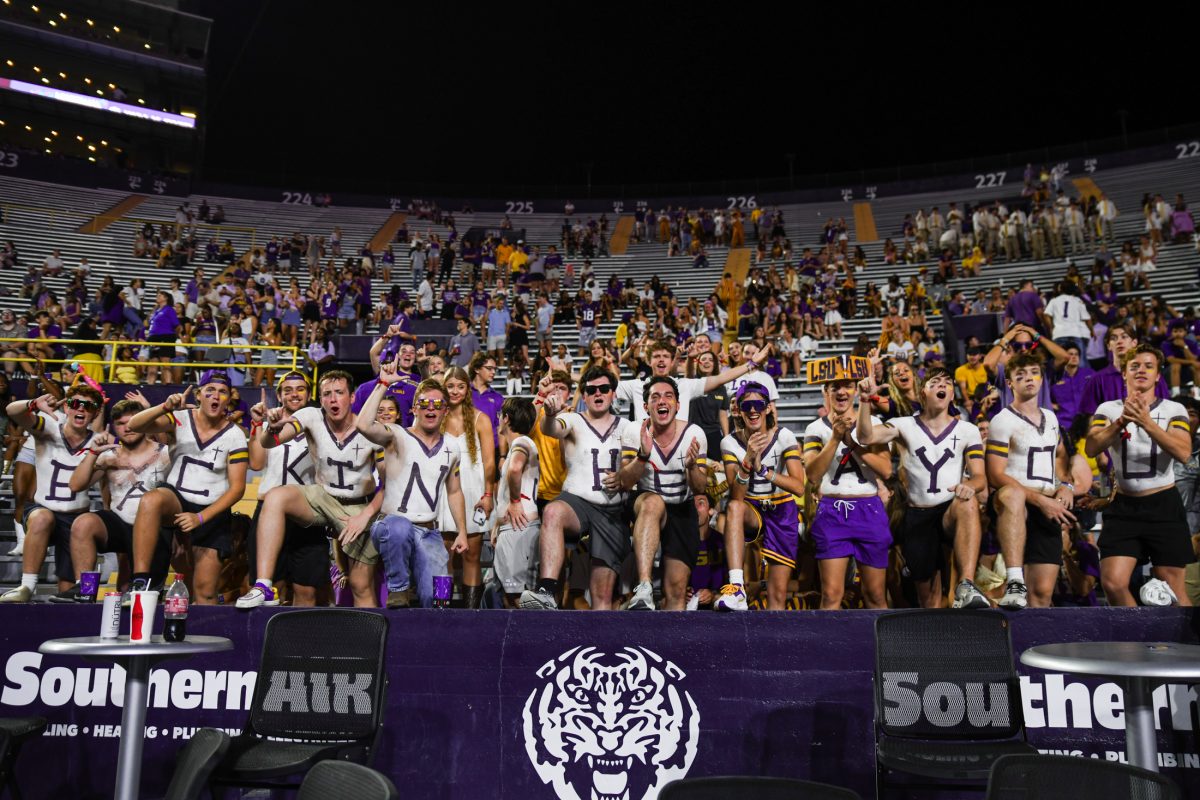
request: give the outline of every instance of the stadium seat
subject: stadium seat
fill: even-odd
[[[396,800],[399,795],[393,783],[385,776],[377,771],[358,764],[338,761],[324,761],[314,766],[305,777],[297,796],[298,800],[323,800],[334,797],[352,797],[358,800]]]
[[[860,796],[852,790],[816,782],[787,778],[751,776],[721,776],[678,780],[666,785],[658,794],[659,800],[728,800],[732,798],[752,798],[756,800],[860,800]]]
[[[1008,755],[997,760],[991,771],[986,798],[990,800],[1011,800],[1015,798],[1029,798],[1052,797],[1058,800],[1180,800],[1182,795],[1178,787],[1166,777],[1138,767],[1084,757],[1040,755]]]
[[[164,800],[198,800],[205,792],[210,776],[229,748],[230,738],[225,732],[214,729],[201,729],[195,733],[181,749],[176,758],[175,769]]]
[[[39,736],[48,724],[44,717],[25,717],[0,718],[0,792],[7,788],[14,800],[20,800],[21,796],[14,774],[15,763],[22,744],[35,736]]]

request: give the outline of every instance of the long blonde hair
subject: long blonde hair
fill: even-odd
[[[472,464],[479,463],[479,443],[475,424],[476,410],[473,404],[471,384],[467,371],[460,367],[451,367],[444,372],[441,377],[441,382],[444,387],[450,379],[460,380],[468,387],[461,405],[461,411],[468,455]],[[448,413],[441,422],[440,431],[445,432],[449,417]]]

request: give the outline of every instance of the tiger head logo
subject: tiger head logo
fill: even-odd
[[[541,781],[552,784],[559,800],[654,800],[662,786],[687,774],[697,753],[700,715],[691,695],[677,685],[686,675],[676,665],[645,648],[625,647],[616,654],[603,652],[591,647],[577,647],[544,664],[536,673],[544,682],[529,695],[522,714],[526,751]]]

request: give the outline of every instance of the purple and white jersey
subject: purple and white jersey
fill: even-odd
[[[909,499],[912,506],[926,508],[936,506],[953,499],[952,488],[961,481],[968,458],[983,459],[983,446],[978,427],[954,418],[939,435],[933,436],[918,415],[895,417],[884,423],[898,431],[901,444],[900,460],[907,474]]]
[[[1016,480],[1023,486],[1050,495],[1054,493],[1057,484],[1056,471],[1056,451],[1061,439],[1061,435],[1056,415],[1050,409],[1040,408],[1041,424],[1037,425],[1032,420],[1008,406],[997,413],[990,423],[986,453],[1007,458],[1005,473]]]
[[[562,442],[562,449],[566,471],[562,491],[579,497],[598,506],[615,506],[624,502],[627,493],[621,492],[610,494],[603,489],[602,480],[604,473],[617,471],[620,466],[621,438],[625,427],[630,424],[628,420],[615,416],[606,421],[604,430],[594,428],[591,418],[580,413],[568,412],[557,415],[556,423],[569,434]]]
[[[266,450],[266,463],[261,475],[257,497],[262,498],[273,488],[284,485],[300,485],[313,483],[315,472],[306,436],[302,432],[293,439],[278,446]]]
[[[367,440],[353,428],[340,443],[329,427],[321,408],[305,407],[293,414],[292,419],[298,434],[306,434],[316,480],[331,496],[349,500],[359,499],[372,495],[376,488],[375,469],[377,458],[382,457],[382,449]]]
[[[869,497],[878,495],[877,475],[862,459],[860,454],[850,448],[844,441],[839,443],[836,453],[821,480],[819,491],[821,496]],[[832,438],[832,427],[827,418],[823,416],[808,425],[805,432],[803,450],[806,455],[821,450]],[[848,438],[857,445],[855,430],[851,428]],[[873,424],[881,424],[879,418],[872,416]]]
[[[786,428],[777,428],[773,439],[760,455],[759,462],[761,468],[759,474],[751,475],[747,490],[747,499],[783,499],[789,496],[787,492],[774,486],[766,477],[766,469],[770,468],[784,475],[790,474],[787,467],[788,459],[800,457],[799,444],[793,432]],[[745,448],[735,434],[729,434],[721,440],[722,460],[724,464],[737,464],[745,458]]]
[[[196,504],[206,505],[214,501],[229,489],[227,469],[229,464],[248,462],[247,438],[241,428],[231,422],[208,439],[201,439],[194,420],[199,411],[195,409],[181,409],[167,415],[175,424],[175,442],[171,449],[172,464],[165,484],[175,487],[183,499]]]
[[[1140,426],[1131,423],[1124,427],[1130,438],[1121,437],[1108,451],[1113,463],[1118,489],[1130,493],[1143,493],[1172,486],[1174,482],[1174,459],[1160,448]],[[1166,399],[1157,399],[1150,408],[1151,420],[1164,430],[1180,429],[1191,434],[1188,411],[1179,403]],[[1111,400],[1103,403],[1097,408],[1091,424],[1093,429],[1103,427],[1120,418],[1123,412],[1124,400]]]
[[[655,441],[651,448],[650,459],[638,484],[640,491],[656,493],[668,504],[678,504],[692,501],[693,495],[684,464],[689,449],[694,441],[698,441],[700,445],[697,464],[705,464],[708,447],[706,434],[699,426],[689,424],[685,421],[682,432],[672,449],[665,451]],[[640,448],[641,424],[627,424],[622,432],[622,456],[635,458]]]
[[[385,460],[386,477],[382,514],[401,515],[413,522],[425,523],[437,520],[446,479],[459,468],[461,454],[455,437],[441,436],[432,447],[428,447],[408,430],[391,423],[387,428],[392,432],[398,456]]]
[[[585,302],[580,305],[578,319],[582,328],[592,328],[596,327],[600,304],[593,302]]]
[[[109,490],[110,510],[130,525],[134,524],[141,498],[145,493],[159,486],[167,476],[171,466],[170,448],[158,442],[148,453],[135,460],[120,448],[101,453],[97,458],[94,467],[95,471],[103,471]]]
[[[84,451],[94,434],[89,430],[84,438],[74,447],[67,443],[63,431],[64,423],[56,418],[38,412],[30,432],[34,441],[36,473],[35,502],[54,512],[79,512],[88,510],[90,503],[87,491],[73,492],[69,489],[70,476],[82,461],[85,455]]]

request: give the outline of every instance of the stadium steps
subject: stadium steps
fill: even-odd
[[[91,234],[99,234],[116,221],[127,216],[145,201],[146,196],[134,194],[123,199],[102,213],[90,220],[78,229],[78,233]]]
[[[870,202],[860,202],[854,204],[854,211],[853,240],[857,242],[873,242],[878,240],[878,234]]]
[[[371,238],[368,245],[372,252],[383,252],[394,241],[399,230],[406,224],[407,214],[402,212],[393,212]]]
[[[635,228],[635,218],[631,215],[622,215],[617,220],[612,233],[609,244],[609,252],[613,255],[624,255],[627,251]]]

